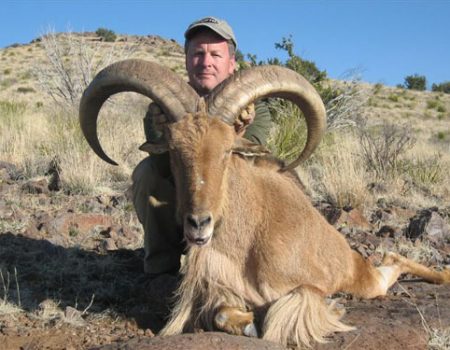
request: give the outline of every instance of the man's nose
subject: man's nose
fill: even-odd
[[[205,66],[210,66],[212,63],[212,56],[210,54],[207,54],[203,55],[202,65],[203,64]]]

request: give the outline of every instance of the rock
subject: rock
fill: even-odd
[[[383,225],[376,234],[379,237],[388,237],[393,238],[396,236],[396,232],[397,230],[391,226],[387,225]]]
[[[50,162],[46,175],[50,175],[50,179],[49,183],[48,188],[51,191],[59,191],[61,188],[61,179],[60,175],[61,171],[61,168],[59,164],[60,163],[59,159],[56,157]]]
[[[103,241],[104,250],[105,249],[107,251],[113,251],[118,249],[118,248],[114,240],[110,238],[108,238]]]
[[[167,337],[154,337],[150,338],[138,337],[125,342],[110,344],[105,346],[93,348],[92,350],[129,350],[133,349],[148,350],[164,350],[168,349],[175,350],[261,350],[285,350],[286,348],[282,345],[255,338],[251,338],[240,336],[233,336],[225,333],[213,332],[204,332],[206,333],[184,334]]]
[[[331,225],[334,225],[337,221],[341,215],[342,210],[331,205],[327,203],[321,203],[316,207],[327,220]]]
[[[424,209],[417,213],[417,215],[410,219],[410,223],[405,232],[407,237],[415,241],[418,238],[426,236],[427,239],[436,243],[444,243],[450,239],[450,227],[446,221],[440,216],[436,208],[432,208],[428,209]]]
[[[65,309],[64,314],[65,320],[73,324],[83,325],[86,323],[84,319],[82,317],[82,312],[72,307],[68,306]]]
[[[112,218],[110,216],[98,214],[80,213],[79,214],[73,213],[65,213],[59,215],[46,224],[48,225],[47,230],[50,233],[62,233],[75,235],[75,231],[77,235],[78,234],[84,235],[96,227],[101,226],[106,228],[112,226],[113,222]]]
[[[338,227],[348,227],[356,229],[363,230],[367,231],[372,229],[371,225],[360,210],[356,209],[352,209],[348,212],[341,210],[339,217],[333,226]]]
[[[13,175],[15,174],[17,175],[18,173],[17,168],[14,164],[2,161],[0,161],[0,180],[7,180],[14,179],[18,176]]]
[[[36,180],[32,180],[28,181],[24,184],[21,186],[22,191],[33,194],[47,194],[50,192],[48,186],[49,185],[47,179],[43,178],[45,179]]]

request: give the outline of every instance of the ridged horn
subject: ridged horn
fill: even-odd
[[[326,129],[326,113],[324,105],[319,95],[312,85],[299,74],[285,67],[268,65],[254,67],[237,72],[232,76],[214,89],[208,97],[208,111],[210,115],[219,117],[225,122],[232,125],[243,108],[256,100],[271,97],[276,97],[290,100],[298,106],[304,114],[307,125],[307,139],[304,148],[296,160],[284,167],[282,171],[293,169],[310,156],[318,145]]]
[[[148,97],[158,104],[169,119],[173,121],[177,121],[188,113],[196,112],[198,95],[193,88],[186,83],[182,78],[167,68],[152,62],[134,59],[129,59],[112,64],[99,72],[84,92],[80,102],[79,117],[82,131],[88,143],[98,156],[110,164],[117,165],[103,150],[98,139],[97,130],[97,121],[99,112],[104,102],[113,94],[129,91],[139,93]]]

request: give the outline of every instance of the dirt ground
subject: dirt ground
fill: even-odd
[[[202,333],[198,336],[186,335],[171,339],[165,339],[155,336],[164,324],[170,305],[170,298],[177,281],[167,276],[150,282],[143,272],[142,232],[126,195],[93,197],[73,196],[46,190],[46,182],[27,182],[9,177],[8,172],[2,171],[0,188],[0,349],[124,349],[129,348],[152,349],[178,348],[189,349],[263,349],[262,345],[246,338]],[[386,298],[368,301],[354,299],[347,295],[337,295],[337,300],[348,310],[344,321],[357,327],[356,331],[332,336],[328,344],[316,345],[316,349],[446,349],[430,346],[430,340],[435,332],[450,329],[450,288],[411,280],[407,278],[394,286]],[[347,235],[353,247],[365,255],[373,254],[380,242],[391,237],[381,238],[369,232],[349,231],[347,226]],[[441,265],[450,264],[450,248],[448,242],[439,247],[440,257],[437,262]]]

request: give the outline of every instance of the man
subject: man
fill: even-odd
[[[184,251],[182,229],[175,221],[175,190],[171,172],[168,152],[163,154],[153,154],[139,163],[132,175],[133,185],[133,200],[137,215],[144,228],[144,248],[145,252],[144,265],[144,271],[154,277],[164,274],[177,274],[180,267],[180,258]],[[237,42],[232,29],[224,20],[212,17],[206,17],[191,24],[185,32],[185,39],[186,67],[190,84],[200,96],[205,96],[219,84],[233,74],[236,69],[235,51],[237,46]],[[235,123],[236,132],[256,143],[265,144],[271,124],[269,111],[265,103],[260,102],[247,107]],[[155,144],[162,136],[161,128],[165,121],[165,117],[160,108],[152,102],[144,119],[144,124],[147,141]]]

